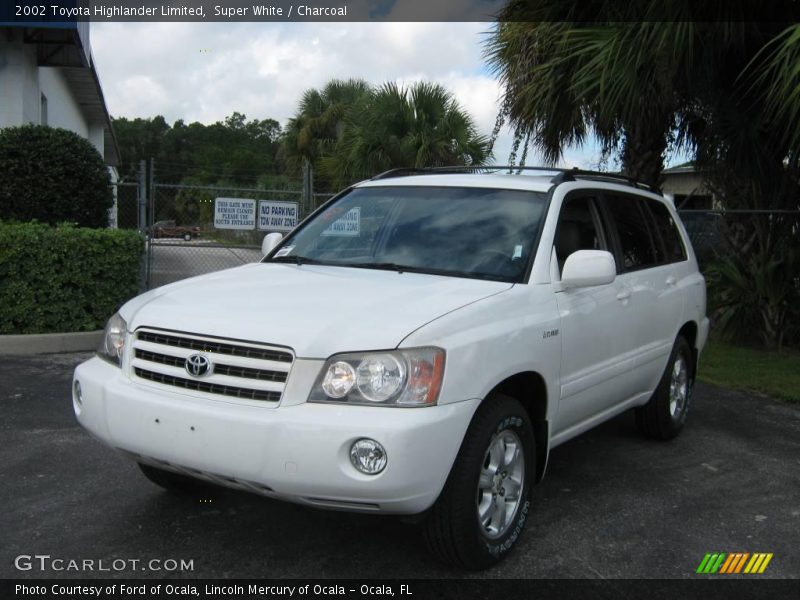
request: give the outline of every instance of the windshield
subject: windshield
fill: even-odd
[[[388,186],[354,189],[333,203],[288,237],[269,261],[275,262],[308,263],[450,275],[514,282],[522,281],[535,243],[545,204],[545,193],[527,191],[477,188]]]

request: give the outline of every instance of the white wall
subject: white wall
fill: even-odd
[[[22,30],[0,30],[0,127],[15,126],[30,123],[39,123],[40,98],[39,93],[38,71],[35,46],[23,44]]]
[[[38,78],[40,92],[46,96],[48,107],[48,126],[62,128],[70,130],[93,142],[90,137],[90,129],[77,103],[71,93],[67,83],[59,69],[55,67],[38,67]],[[102,135],[101,133],[99,151],[103,155]]]
[[[24,44],[21,31],[9,28],[4,30],[0,28],[0,127],[18,126],[29,123],[42,124],[41,105],[41,93],[47,98],[47,125],[70,130],[85,138],[89,139],[103,156],[104,150],[103,127],[99,125],[90,127],[81,110],[74,98],[60,69],[56,67],[37,67],[36,46],[33,44]]]
[[[100,124],[94,123],[88,125],[88,139],[93,146],[97,149],[101,156],[104,156],[104,127]]]

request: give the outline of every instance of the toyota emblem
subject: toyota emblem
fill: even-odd
[[[186,358],[184,365],[186,371],[191,375],[197,377],[201,377],[210,374],[212,371],[212,363],[204,354],[193,354]]]

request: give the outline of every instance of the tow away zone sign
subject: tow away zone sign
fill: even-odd
[[[298,224],[298,203],[287,201],[261,200],[259,203],[259,210],[258,229],[274,232],[286,232],[292,230]]]

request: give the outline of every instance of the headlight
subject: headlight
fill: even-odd
[[[127,328],[126,323],[118,313],[109,318],[104,331],[102,341],[98,351],[98,355],[118,366],[121,366],[124,346],[124,341]]]
[[[434,405],[437,401],[443,377],[445,352],[438,348],[415,348],[388,352],[370,353],[354,353],[335,355],[327,361],[318,378],[309,397],[308,402],[331,403],[335,402],[361,405],[417,407]]]

